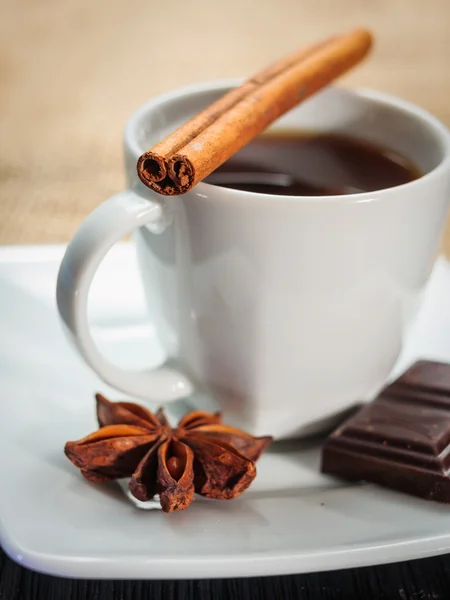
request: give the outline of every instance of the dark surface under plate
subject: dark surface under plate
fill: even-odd
[[[450,600],[450,555],[389,565],[303,575],[260,578],[178,581],[101,581],[64,579],[35,573],[16,564],[6,556],[0,547],[0,600],[214,600],[256,599],[261,600],[347,600],[351,599],[372,600],[396,599],[401,600]]]

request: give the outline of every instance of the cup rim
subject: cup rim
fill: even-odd
[[[450,170],[450,131],[444,123],[425,109],[408,101],[391,94],[363,87],[349,88],[338,86],[328,86],[331,88],[344,90],[350,94],[371,100],[397,110],[402,111],[412,117],[421,120],[440,139],[443,149],[443,158],[434,168],[415,180],[395,186],[372,191],[349,194],[308,196],[296,195],[283,195],[268,193],[246,191],[232,188],[220,187],[220,193],[231,199],[244,196],[247,201],[275,198],[285,201],[319,202],[373,202],[398,191],[405,191],[427,183],[431,179],[439,177],[443,171]],[[124,144],[137,161],[142,152],[136,134],[143,116],[158,106],[181,96],[187,96],[209,91],[220,90],[226,91],[231,88],[239,85],[243,82],[244,78],[228,78],[205,81],[186,85],[155,96],[140,106],[127,121],[124,132]],[[197,195],[203,198],[210,197],[212,192],[218,190],[218,186],[201,181],[188,193]]]

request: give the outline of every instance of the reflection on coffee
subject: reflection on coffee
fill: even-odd
[[[421,176],[420,170],[410,160],[394,151],[377,146],[371,143],[339,134],[319,133],[284,132],[263,135],[249,143],[209,176],[205,181],[212,184],[247,191],[272,194],[309,196],[350,194],[373,191],[397,186],[414,180]]]

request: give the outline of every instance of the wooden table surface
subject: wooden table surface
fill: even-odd
[[[0,547],[0,600],[7,600],[448,600],[450,596],[450,557],[446,556],[388,565],[314,574],[257,578],[175,581],[114,581],[76,580],[37,574],[14,563],[3,554]]]
[[[342,80],[343,84],[368,86],[396,94],[425,107],[450,125],[450,0],[236,0],[199,0],[163,2],[156,0],[129,0],[125,2],[106,0],[39,0],[1,0],[2,14],[0,21],[0,243],[47,243],[68,241],[83,218],[102,200],[121,189],[124,184],[121,141],[123,127],[129,115],[150,96],[190,82],[251,73],[271,60],[307,42],[360,25],[372,28],[376,36],[376,47],[370,60]],[[450,228],[445,245],[450,251]]]

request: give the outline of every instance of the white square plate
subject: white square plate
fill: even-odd
[[[105,486],[88,484],[62,454],[65,441],[77,439],[96,428],[93,393],[100,390],[114,400],[123,397],[101,382],[80,360],[64,336],[58,320],[54,296],[57,271],[64,247],[17,247],[0,249],[0,398],[1,408],[0,437],[1,470],[0,509],[0,542],[11,557],[29,568],[53,574],[84,578],[200,578],[250,576],[295,573],[371,565],[443,553],[450,550],[450,508],[365,484],[356,485],[339,482],[319,474],[319,446],[299,443],[278,443],[258,462],[258,476],[250,490],[232,503],[197,499],[187,511],[168,515],[156,510],[139,510],[116,484]],[[163,357],[146,313],[132,246],[124,243],[111,251],[94,284],[89,313],[101,348],[121,365],[143,366],[150,358],[156,365]],[[436,266],[421,315],[395,372],[399,372],[418,357],[450,360],[450,268],[442,258]]]

